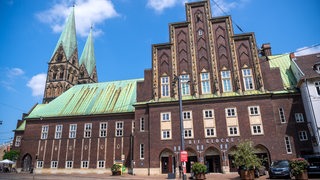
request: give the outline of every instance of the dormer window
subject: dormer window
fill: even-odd
[[[320,63],[316,64],[315,64],[313,68],[319,75],[320,73]]]

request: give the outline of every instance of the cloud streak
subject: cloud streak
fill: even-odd
[[[25,73],[22,69],[18,68],[7,68],[3,70],[0,70],[5,72],[5,74],[4,78],[0,80],[0,85],[6,89],[10,91],[16,91],[16,88],[15,90],[14,85],[17,79],[23,78],[23,76]]]
[[[89,32],[91,26],[94,25],[94,34],[98,35],[103,33],[101,29],[99,29],[99,25],[104,23],[105,20],[119,16],[114,7],[114,6],[110,0],[75,0],[75,12],[76,26],[76,30],[79,35],[83,37],[87,36]],[[68,16],[71,11],[71,6],[74,1],[66,0],[60,0],[49,9],[39,13],[35,15],[40,21],[49,24],[54,32],[61,32],[63,29],[66,20]]]

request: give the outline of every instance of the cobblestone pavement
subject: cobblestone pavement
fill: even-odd
[[[40,174],[18,173],[3,173],[1,174],[0,175],[0,179],[20,180],[29,179],[34,179],[41,180],[39,179],[48,180],[86,180],[97,179],[95,180],[104,179],[109,179],[140,180],[150,179],[157,180],[161,180],[168,179],[168,175],[143,176],[137,175],[135,176],[126,174],[121,176],[113,176],[110,174]],[[206,177],[207,180],[213,179],[220,180],[238,180],[240,179],[238,174],[236,173],[223,174],[219,173],[215,173],[211,174],[207,174]],[[260,180],[268,179],[267,175],[259,177]],[[187,174],[187,180],[189,176],[190,178],[190,174]],[[178,179],[182,179],[180,178],[175,178]]]

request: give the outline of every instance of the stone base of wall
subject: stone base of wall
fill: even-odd
[[[62,169],[44,168],[37,168],[34,170],[36,174],[111,174],[111,170],[110,168],[104,169],[80,169],[76,168],[72,169]],[[125,173],[127,173],[126,171]]]

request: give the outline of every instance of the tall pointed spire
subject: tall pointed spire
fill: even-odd
[[[87,71],[89,76],[91,76],[95,69],[96,65],[96,63],[94,51],[94,47],[92,33],[92,28],[91,26],[90,32],[88,37],[83,51],[79,61],[79,64],[81,67],[82,63],[85,67]]]
[[[68,18],[63,31],[59,39],[52,56],[53,57],[55,53],[58,49],[61,44],[62,44],[64,51],[66,55],[67,60],[70,60],[71,55],[72,55],[77,47],[76,32],[75,20],[74,11],[74,6]]]

